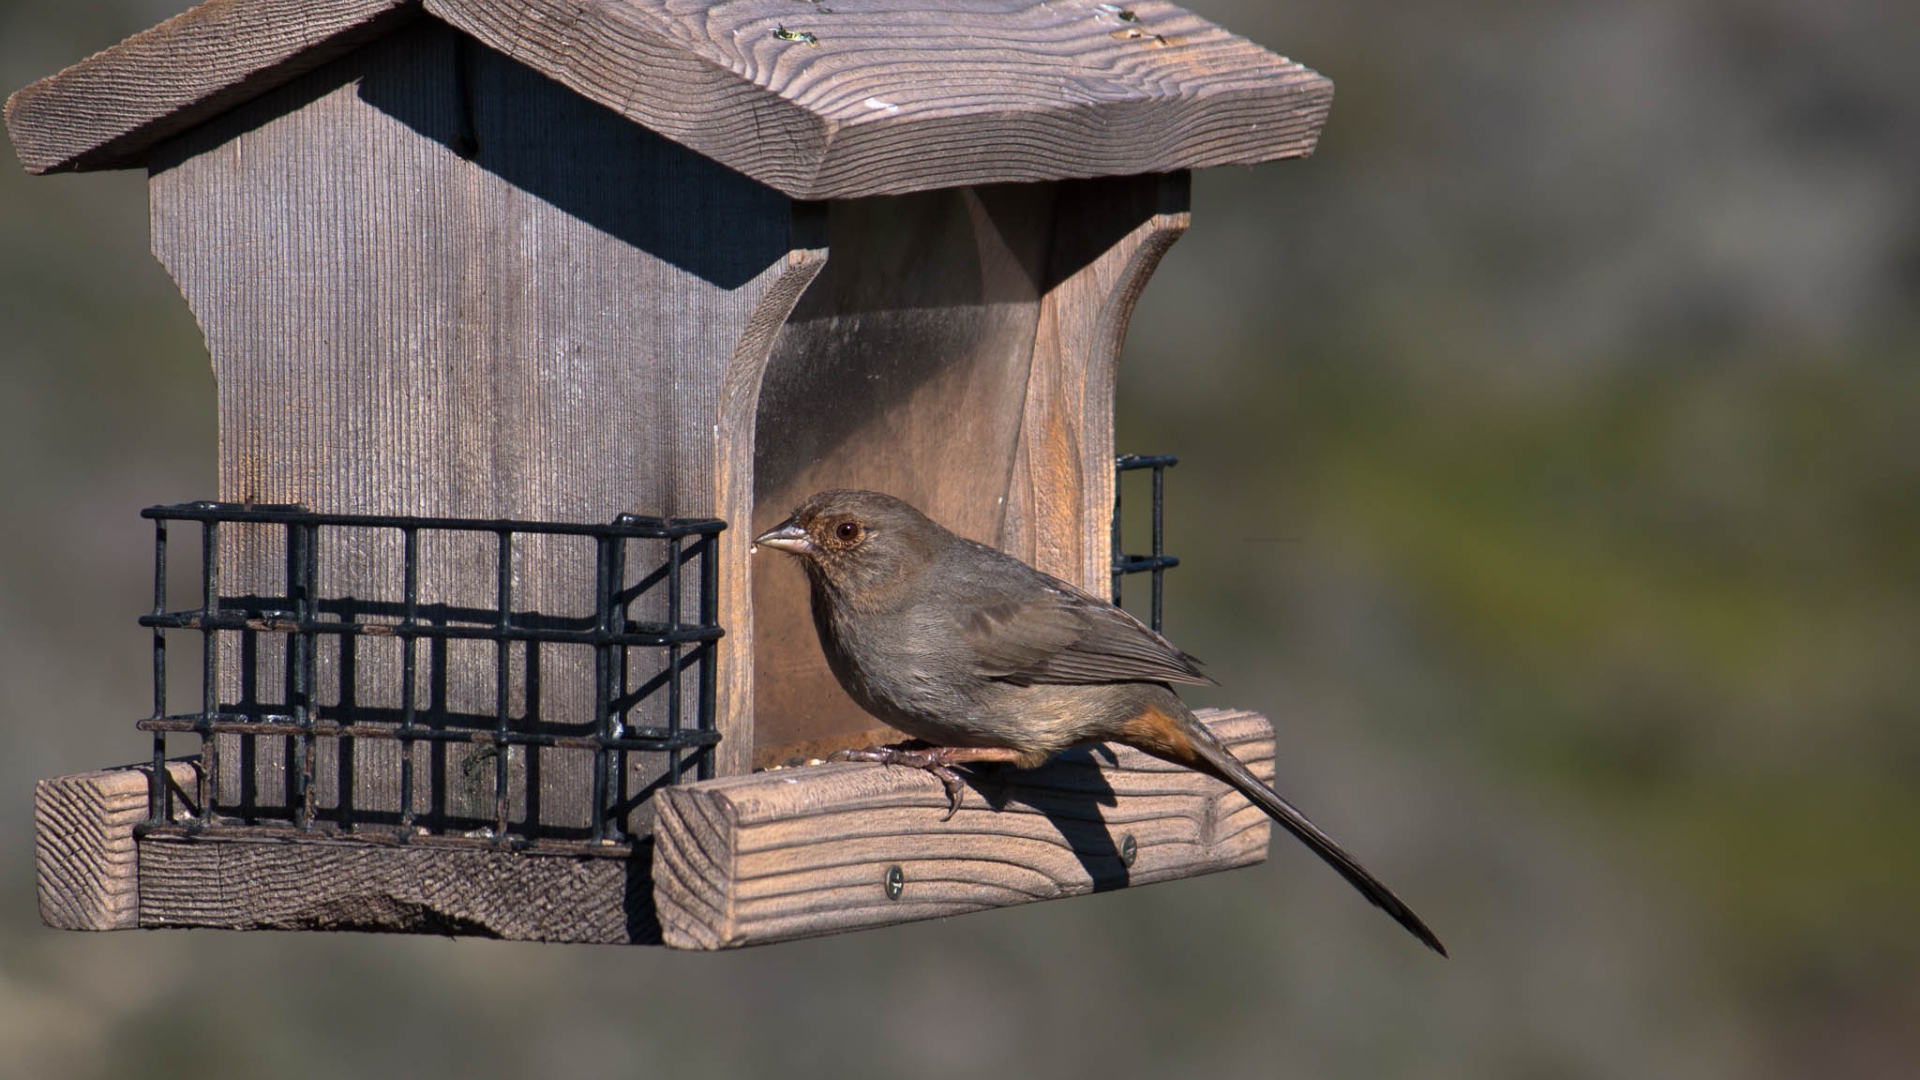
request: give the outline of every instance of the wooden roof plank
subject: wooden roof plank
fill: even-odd
[[[1331,81],[1164,0],[1121,5],[1090,0],[837,0],[829,6],[782,0],[423,0],[425,11],[592,100],[798,199],[854,197],[968,184],[1160,172],[1228,163],[1246,164],[1310,153],[1332,102]],[[385,30],[383,17],[420,10],[412,0],[213,0],[13,96],[7,114],[22,161],[34,172],[133,165],[152,144]]]
[[[151,146],[290,80],[388,31],[419,12],[416,0],[210,0],[11,95],[4,116],[18,156],[30,174],[142,165]]]

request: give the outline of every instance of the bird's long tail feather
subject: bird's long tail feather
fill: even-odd
[[[1185,708],[1177,719],[1195,760],[1183,760],[1156,747],[1141,745],[1141,749],[1208,773],[1234,787],[1319,856],[1369,900],[1438,954],[1447,956],[1445,947],[1413,910],[1330,837],[1253,774]]]

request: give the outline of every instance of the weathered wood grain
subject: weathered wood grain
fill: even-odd
[[[970,789],[956,818],[943,823],[947,797],[938,781],[922,771],[863,765],[831,765],[786,769],[680,787],[665,793],[656,824],[654,878],[656,909],[665,942],[679,948],[718,949],[841,932],[1190,876],[1263,861],[1268,843],[1267,816],[1218,782],[1123,747],[1070,754],[1033,772],[986,776]],[[1273,746],[1270,725],[1255,713],[1206,710],[1201,717],[1262,779],[1271,778]],[[890,899],[885,882],[891,867],[901,871],[902,888]],[[1130,864],[1121,856],[1130,835],[1136,853]]]
[[[127,167],[144,163],[154,145],[311,70],[391,30],[420,12],[416,0],[210,0],[9,96],[4,113],[17,155],[30,173]]]
[[[810,209],[653,134],[432,20],[421,20],[163,145],[151,181],[154,247],[203,327],[218,379],[220,498],[352,512],[603,522],[622,512],[747,520],[747,477],[760,373],[779,327],[826,256]],[[507,709],[516,727],[579,735],[591,729],[592,650],[552,645],[510,650]],[[491,644],[420,645],[416,698],[427,724],[489,726],[499,704]],[[319,681],[323,711],[368,722],[397,721],[403,643],[391,638],[322,646]],[[587,828],[592,752],[546,748],[509,754],[509,821]],[[512,567],[515,611],[581,621],[593,612],[592,544],[566,537],[522,540]],[[420,603],[431,619],[490,621],[495,598],[493,536],[422,539]],[[752,743],[747,663],[743,530],[735,527],[722,551],[723,679],[723,768],[746,770]],[[492,820],[496,809],[488,749],[415,745],[416,813],[440,813],[457,829]],[[363,530],[320,551],[320,593],[369,608],[402,598],[402,536]],[[398,815],[399,745],[365,740],[319,759],[321,808],[350,793],[361,820]],[[224,596],[284,596],[285,545],[270,529],[223,532],[220,590]],[[222,748],[221,806],[239,811],[284,800],[282,740],[260,738],[253,750]],[[232,634],[222,636],[223,701],[284,702],[283,663],[270,639],[250,656]],[[630,580],[664,560],[662,544],[629,547]],[[653,754],[628,779],[636,792],[665,767]],[[662,723],[663,694],[637,708],[634,723]],[[634,660],[636,685],[665,662],[651,654]],[[658,589],[633,614],[664,617]],[[642,803],[629,825],[644,832],[650,804]],[[685,610],[697,610],[697,582],[688,581]]]
[[[929,5],[912,0],[854,0],[802,7],[785,0],[424,0],[427,12],[630,119],[800,199],[842,198],[978,184],[1144,173],[1271,160],[1311,153],[1332,98],[1329,80],[1163,0],[1141,0],[1118,12],[1094,0],[969,0]],[[144,162],[155,132],[182,130],[170,107],[205,120],[202,99],[236,103],[250,63],[268,73],[287,63],[281,1],[217,0],[37,85],[8,116],[29,168],[109,167]],[[321,27],[363,24],[371,0],[329,0],[301,6],[305,21]],[[166,90],[153,104],[143,94],[150,78]],[[205,87],[193,85],[190,72],[209,70]]]
[[[647,856],[643,851],[632,860],[460,850],[423,845],[395,846],[331,840],[209,839],[186,840],[148,837],[139,842],[140,877],[138,923],[141,928],[209,928],[423,933],[552,942],[651,944],[659,941],[652,915]]]
[[[148,817],[151,766],[135,766],[45,779],[36,783],[34,809],[36,878],[41,920],[50,928],[95,931],[133,928],[138,925],[138,860],[133,828]],[[198,784],[195,764],[178,760],[168,764],[171,804],[177,813],[187,809],[180,793],[192,793]]]
[[[669,0],[592,3],[580,0],[427,0],[428,11],[645,125],[801,199],[840,198],[960,185],[1153,172],[1297,156],[1310,151],[1331,100],[1331,82],[1173,5],[1156,0],[1130,5],[1131,22],[1089,0],[995,0],[929,5],[902,0],[852,0],[825,12],[795,8],[790,0],[675,3]],[[814,35],[811,41],[782,39],[781,29]]]
[[[722,537],[718,590],[719,619],[729,633],[717,646],[718,673],[716,711],[722,719],[723,742],[714,750],[717,776],[745,775],[759,765],[761,735],[757,722],[760,711],[756,698],[758,621],[755,609],[756,593],[750,556],[755,516],[754,462],[764,378],[779,333],[793,308],[828,261],[825,207],[810,205],[795,208],[795,225],[786,269],[748,320],[721,385],[720,421],[716,435],[714,469],[717,513],[733,525]]]
[[[1002,549],[1100,596],[1111,589],[1110,525],[1115,497],[1113,410],[1119,359],[1134,306],[1163,255],[1189,226],[1189,177],[1185,172],[1162,175],[1117,178],[1064,184],[1054,227],[1047,289],[1040,306],[1036,339]]]

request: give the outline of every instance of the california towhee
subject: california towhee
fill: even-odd
[[[853,700],[886,723],[932,745],[924,750],[880,747],[838,753],[835,758],[916,766],[933,772],[947,785],[951,817],[960,805],[963,785],[951,765],[991,761],[1032,768],[1065,748],[1102,741],[1118,742],[1220,779],[1244,794],[1424,943],[1445,956],[1445,948],[1419,917],[1340,846],[1247,770],[1197,719],[1171,689],[1170,683],[1211,684],[1198,662],[1118,607],[987,546],[955,535],[900,499],[869,491],[831,490],[814,495],[754,543],[799,556],[810,583],[813,619],[830,668]]]

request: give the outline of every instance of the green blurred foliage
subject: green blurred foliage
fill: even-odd
[[[1277,1069],[1309,1076],[1902,1076],[1920,1051],[1920,663],[1920,317],[1920,12],[1891,0],[1529,4],[1211,0],[1190,6],[1337,79],[1334,118],[1313,160],[1196,175],[1193,231],[1173,249],[1137,312],[1121,385],[1121,448],[1183,456],[1170,481],[1169,632],[1222,680],[1195,700],[1259,708],[1276,720],[1282,787],[1413,901],[1450,943],[1454,961],[1428,958],[1309,857],[1278,842],[1268,866],[1215,878],[726,956],[339,935],[57,934],[34,923],[28,822],[33,779],[140,757],[147,657],[132,618],[148,585],[139,506],[213,491],[212,381],[196,327],[147,249],[142,178],[127,174],[32,178],[0,168],[0,451],[9,513],[0,516],[0,819],[0,1076],[508,1075],[614,1069],[676,1075],[1165,1075]],[[174,12],[179,0],[0,4],[0,82],[13,89]]]

